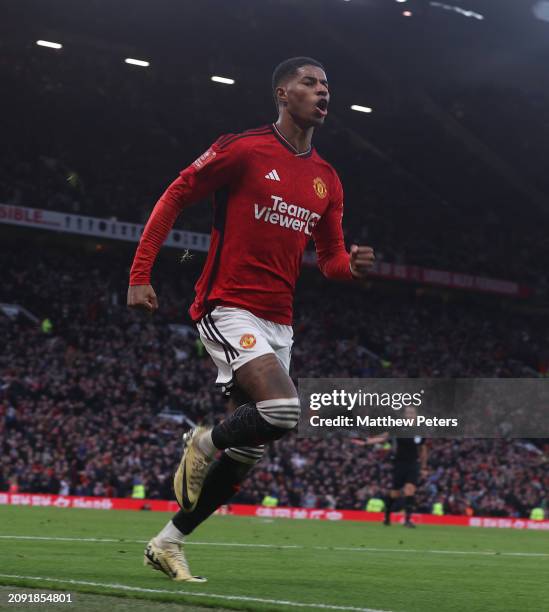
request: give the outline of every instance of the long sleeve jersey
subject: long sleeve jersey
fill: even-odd
[[[342,230],[343,190],[335,170],[313,149],[299,154],[272,124],[242,133],[222,136],[198,159],[182,171],[158,201],[146,225],[137,249],[130,274],[130,285],[149,284],[153,265],[159,251],[181,210],[187,205],[213,195],[214,213],[210,247],[202,273],[195,286],[196,297],[189,311],[196,322],[217,305],[234,306],[245,309],[262,318],[278,323],[291,325],[294,291],[307,241],[314,239],[320,269],[326,277],[336,279],[352,279]]]

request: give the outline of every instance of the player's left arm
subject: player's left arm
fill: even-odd
[[[213,193],[223,186],[227,186],[239,176],[243,168],[246,151],[237,137],[233,140],[226,135],[220,138],[200,157],[182,171],[177,179],[170,184],[156,204],[143,231],[131,267],[127,301],[128,307],[142,309],[152,314],[158,307],[158,299],[150,281],[153,266],[161,248],[179,215],[185,207],[204,198]],[[228,139],[229,143],[223,144]]]
[[[366,246],[351,245],[350,253],[346,251],[342,226],[343,210],[343,192],[340,181],[336,178],[328,208],[312,232],[318,257],[318,265],[322,272],[327,278],[343,280],[365,278],[373,266],[375,259],[373,248]]]

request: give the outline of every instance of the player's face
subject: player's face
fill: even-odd
[[[303,66],[298,69],[297,74],[288,81],[283,88],[284,94],[279,97],[286,101],[286,108],[299,126],[306,127],[317,127],[324,123],[330,98],[326,74],[322,69],[316,66]]]

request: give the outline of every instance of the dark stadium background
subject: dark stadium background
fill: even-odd
[[[1,137],[0,204],[143,223],[163,189],[219,135],[267,123],[275,118],[270,89],[272,67],[286,57],[306,53],[325,63],[333,94],[330,116],[313,143],[340,174],[346,193],[345,238],[374,246],[380,261],[510,280],[528,288],[528,296],[512,297],[375,278],[358,287],[329,283],[314,269],[305,269],[297,296],[292,376],[371,377],[535,377],[548,375],[549,147],[548,22],[534,18],[533,2],[493,0],[438,3],[466,8],[485,16],[480,20],[422,0],[401,3],[377,0],[303,2],[296,0],[170,2],[42,1],[1,2],[0,41],[0,131]],[[165,248],[155,269],[154,284],[162,309],[150,320],[125,309],[125,295],[134,244],[18,227],[0,223],[2,266],[0,302],[22,306],[40,321],[51,320],[50,332],[25,316],[0,318],[2,345],[0,368],[0,490],[123,497],[131,495],[133,484],[143,482],[149,498],[171,499],[170,476],[178,456],[180,429],[174,415],[208,423],[225,413],[225,401],[213,388],[214,369],[193,338],[175,335],[169,324],[189,324],[186,312],[204,255],[197,251],[188,263],[178,264],[181,251]],[[548,439],[530,440],[435,440],[430,444],[429,475],[418,491],[418,510],[429,513],[435,500],[444,502],[446,513],[527,517],[534,506],[549,506]],[[294,437],[278,442],[242,488],[238,501],[259,504],[266,493],[277,496],[281,505],[363,509],[369,498],[383,493],[391,480],[387,450],[360,451],[345,439],[299,440]],[[178,228],[208,232],[211,210],[205,202],[181,215]],[[151,61],[147,69],[122,63],[125,56]],[[63,43],[61,51],[36,46],[38,38]],[[237,80],[233,87],[210,82],[213,73]],[[349,110],[351,103],[371,106],[370,115]]]

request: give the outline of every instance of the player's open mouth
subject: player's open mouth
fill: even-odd
[[[321,99],[317,104],[315,108],[322,116],[326,116],[327,115],[327,111],[328,103],[326,99]]]

